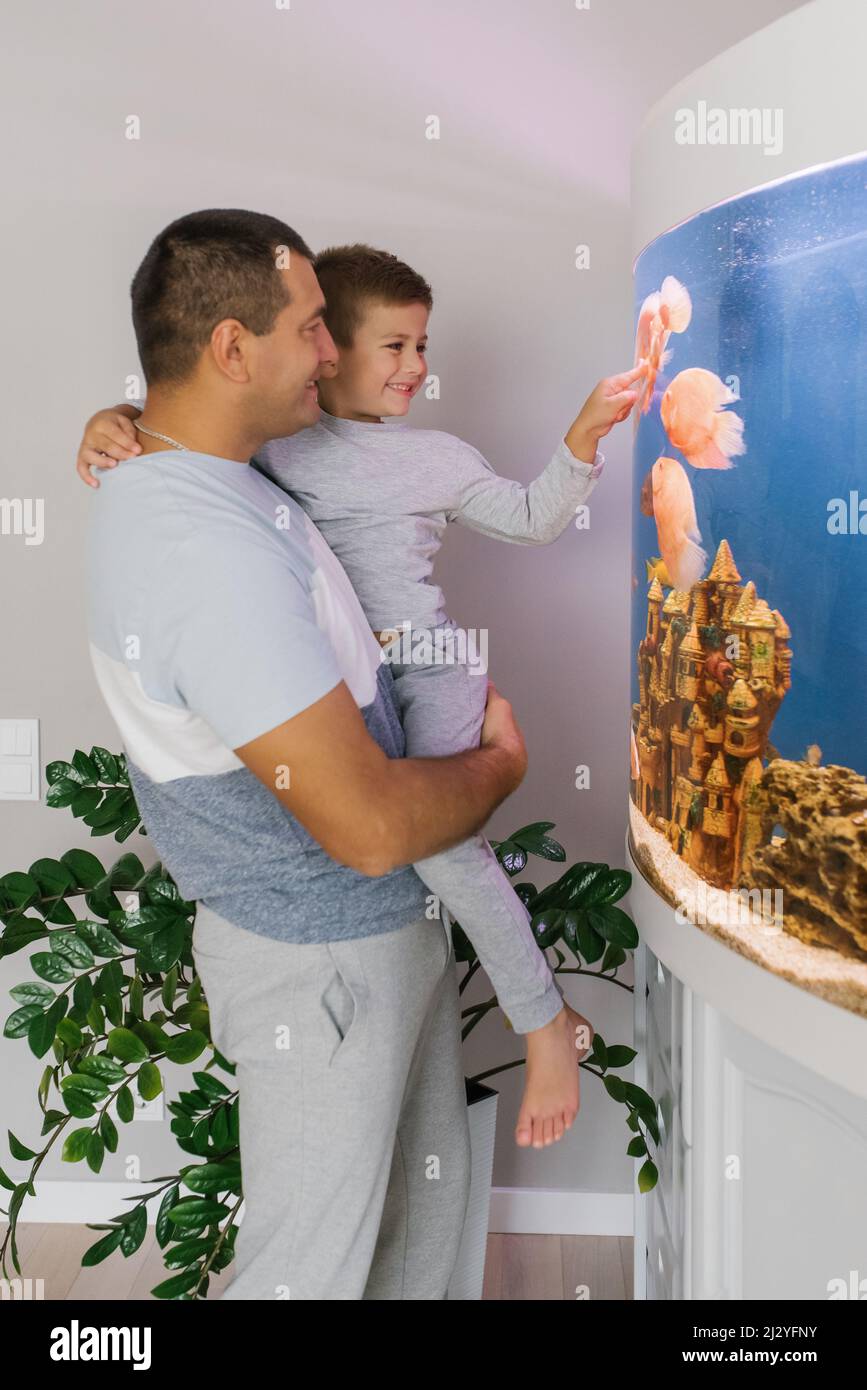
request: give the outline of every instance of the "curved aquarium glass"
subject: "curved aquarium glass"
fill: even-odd
[[[653,241],[636,261],[636,357],[649,365],[635,414],[630,839],[635,862],[659,893],[693,920],[756,959],[797,979],[834,955],[863,1001],[867,996],[867,882],[867,200],[867,155],[789,177],[706,210]]]

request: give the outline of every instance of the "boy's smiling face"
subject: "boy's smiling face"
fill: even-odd
[[[422,303],[394,304],[369,301],[350,346],[340,348],[337,364],[322,363],[320,379],[320,398],[327,412],[345,418],[367,422],[406,415],[411,400],[426,379],[426,363],[428,308]]]

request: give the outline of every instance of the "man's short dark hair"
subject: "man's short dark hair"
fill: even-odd
[[[131,284],[132,314],[141,365],[148,384],[181,384],[191,376],[216,324],[226,318],[237,318],[254,336],[269,334],[280,311],[291,301],[277,264],[280,247],[313,261],[313,253],[298,233],[280,220],[269,215],[238,209],[210,209],[187,214],[167,226],[153,241]]]

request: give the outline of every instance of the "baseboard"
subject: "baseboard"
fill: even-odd
[[[633,1197],[629,1194],[495,1188],[492,1192],[489,1225],[490,1232],[627,1236],[633,1235]],[[36,1182],[36,1197],[26,1196],[18,1219],[23,1222],[82,1224],[105,1221],[128,1209],[140,1194],[153,1188],[155,1183],[44,1180]],[[156,1220],[158,1200],[149,1202],[149,1222]]]
[[[586,1192],[526,1189],[492,1188],[488,1231],[502,1233],[615,1236],[633,1236],[634,1200],[631,1193]]]

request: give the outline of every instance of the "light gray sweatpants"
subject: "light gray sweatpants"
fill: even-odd
[[[470,1185],[470,1153],[457,976],[450,929],[442,921],[421,920],[392,932],[323,944],[291,944],[238,927],[199,903],[193,931],[192,953],[209,1006],[212,1041],[236,1066],[244,1207],[235,1248],[235,1276],[221,1297],[230,1300],[444,1300],[461,1239]]]
[[[414,863],[415,871],[459,923],[470,940],[496,991],[499,1004],[517,1033],[524,1034],[548,1024],[563,1007],[563,995],[531,931],[530,914],[519,899],[484,835],[478,833],[448,850]],[[459,660],[467,636],[451,622],[446,629],[430,629],[432,635],[439,631],[438,648],[447,659],[438,663],[400,664],[383,653],[392,668],[409,757],[446,756],[478,746],[487,697],[487,679],[484,673],[474,674],[466,662]],[[411,654],[411,645],[404,644],[399,654]]]

